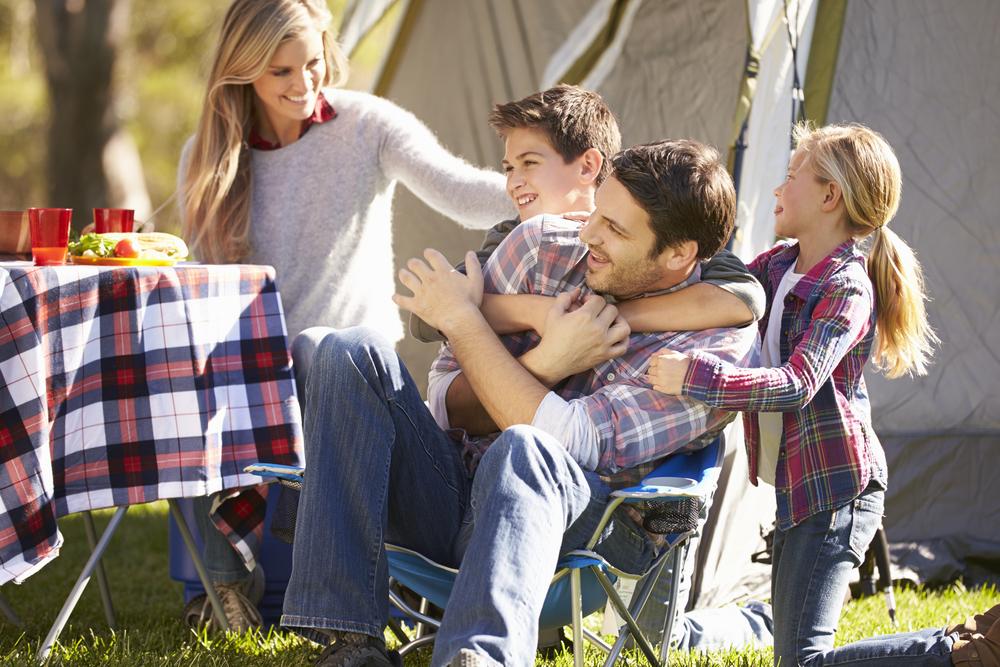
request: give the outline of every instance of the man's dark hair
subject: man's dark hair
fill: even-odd
[[[625,187],[640,206],[647,212],[656,240],[652,255],[657,257],[664,249],[686,241],[697,241],[699,259],[711,257],[724,247],[733,230],[736,214],[736,197],[733,182],[714,148],[693,140],[666,140],[659,142],[634,146],[619,153],[612,159],[614,177]]]
[[[568,163],[578,158],[590,148],[596,148],[605,159],[595,182],[599,185],[611,172],[611,157],[621,149],[621,136],[616,119],[599,94],[576,86],[561,84],[545,91],[533,94],[521,100],[496,105],[490,115],[489,124],[503,138],[512,129],[528,128],[542,131],[558,154]]]

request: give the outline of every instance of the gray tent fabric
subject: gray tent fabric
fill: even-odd
[[[922,581],[942,581],[964,574],[973,579],[1000,572],[1000,495],[998,489],[1000,454],[1000,307],[996,298],[1000,277],[1000,191],[997,169],[1000,153],[1000,75],[995,62],[1000,49],[1000,3],[984,0],[957,3],[851,0],[848,5],[828,114],[828,122],[860,121],[880,131],[896,149],[905,181],[901,208],[892,226],[917,252],[926,275],[931,320],[942,341],[927,378],[889,381],[870,371],[868,375],[875,428],[887,450],[889,474],[885,524],[894,562],[903,573]]]
[[[998,373],[998,306],[992,294],[1000,276],[1000,232],[994,221],[1000,202],[996,171],[1000,153],[1000,135],[995,130],[1000,102],[1000,75],[992,63],[1000,48],[1000,3],[984,0],[942,3],[931,0],[850,0],[847,7],[828,108],[828,122],[858,121],[882,132],[897,150],[905,178],[902,207],[892,227],[917,250],[925,269],[931,300],[928,310],[942,341],[929,377],[887,381],[871,369],[868,373],[875,427],[886,448],[891,472],[885,523],[898,575],[921,581],[943,581],[959,576],[996,579],[1000,570],[1000,499],[994,491],[1000,444]],[[408,0],[408,25],[393,48],[393,62],[377,89],[427,123],[450,149],[481,165],[498,165],[504,148],[485,122],[493,104],[530,95],[557,71],[566,71],[587,49],[571,41],[613,32],[600,22],[617,10],[621,25],[579,81],[599,90],[619,117],[626,145],[672,136],[692,137],[714,144],[724,155],[732,138],[751,24],[758,42],[779,17],[783,0],[558,0]],[[751,595],[768,596],[768,567],[751,565],[748,555],[761,547],[760,532],[773,518],[773,488],[748,485],[742,441],[731,442],[706,546],[699,554],[702,576],[697,606],[713,606]],[[740,254],[748,260],[773,240],[772,188],[781,181],[788,155],[790,57],[783,26],[762,50],[740,197]],[[396,202],[394,250],[398,265],[430,245],[455,259],[482,239],[440,218],[401,187]],[[804,73],[817,0],[788,0],[790,15],[801,9],[799,71]],[[400,353],[420,381],[437,349],[408,339],[400,343]]]

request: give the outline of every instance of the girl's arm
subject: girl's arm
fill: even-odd
[[[870,331],[874,324],[872,316],[874,303],[871,291],[860,279],[844,279],[830,285],[815,307],[808,325],[785,365],[772,368],[741,368],[711,355],[694,351],[685,356],[669,353],[656,357],[650,367],[649,378],[655,388],[666,393],[685,395],[715,407],[730,410],[781,412],[798,410],[808,404],[844,358]]]

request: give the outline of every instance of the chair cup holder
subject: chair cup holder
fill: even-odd
[[[652,534],[672,534],[688,532],[696,529],[700,512],[700,501],[696,498],[684,498],[680,499],[655,499],[639,503],[637,508],[643,515],[643,528]]]

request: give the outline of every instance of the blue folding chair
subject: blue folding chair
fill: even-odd
[[[602,518],[585,548],[568,553],[559,562],[539,618],[540,631],[572,626],[574,666],[584,666],[584,637],[607,655],[605,666],[614,665],[630,635],[652,665],[666,665],[686,544],[697,528],[700,511],[716,489],[725,448],[721,436],[706,447],[693,453],[672,455],[637,486],[615,490]],[[437,629],[441,622],[427,614],[426,602],[445,609],[458,571],[434,562],[414,551],[386,543],[390,580],[407,587],[423,599],[419,609],[415,609],[390,587],[390,603],[414,621],[416,632],[410,634],[395,620],[390,619],[389,628],[402,644],[398,649],[401,655],[434,642],[434,634],[422,632],[425,625]],[[620,571],[592,550],[612,515],[621,504],[633,505],[643,513],[645,529],[664,536],[665,545],[647,572],[636,575]],[[668,603],[659,655],[640,630],[636,619],[647,602],[658,578],[668,562],[672,564],[671,598]],[[613,647],[583,626],[583,618],[604,607],[608,599],[626,624]],[[302,481],[302,469],[260,464],[245,469],[262,476],[273,477],[295,489]],[[628,607],[613,586],[618,576],[641,581]]]

